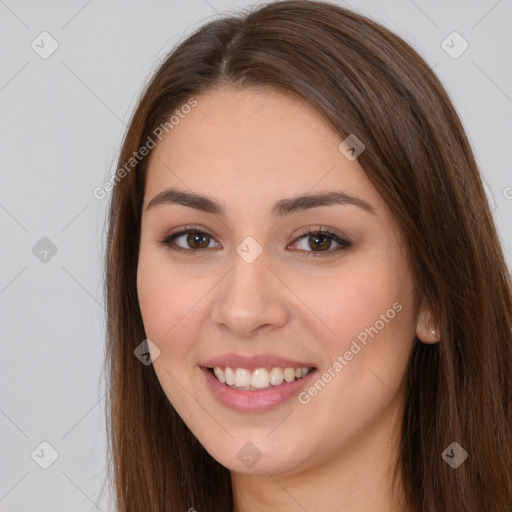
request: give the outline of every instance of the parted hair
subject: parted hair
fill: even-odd
[[[502,512],[512,510],[512,305],[510,276],[470,144],[453,105],[437,77],[416,51],[386,28],[351,10],[321,1],[291,0],[271,3],[207,22],[170,52],[145,86],[126,132],[118,161],[121,168],[160,125],[193,96],[227,85],[238,88],[267,87],[306,99],[342,139],[354,133],[366,146],[358,161],[390,210],[403,238],[417,293],[431,310],[442,341],[428,345],[416,339],[411,353],[396,475],[402,482],[408,509],[417,512]],[[230,472],[209,455],[180,418],[165,395],[151,365],[145,367],[134,355],[134,349],[146,338],[137,297],[136,279],[145,178],[148,157],[140,160],[113,188],[108,211],[105,275],[107,346],[106,354],[108,451],[113,491],[118,512],[216,511],[232,512],[233,506]],[[469,453],[468,459],[455,470],[443,460],[441,453],[455,441]]]

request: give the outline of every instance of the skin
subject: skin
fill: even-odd
[[[267,89],[236,90],[225,87],[196,96],[198,103],[162,140],[151,153],[146,180],[137,281],[139,302],[147,336],[161,351],[152,364],[164,392],[192,432],[212,456],[231,471],[236,512],[317,510],[354,512],[368,510],[387,512],[397,509],[401,494],[392,495],[391,474],[396,458],[403,409],[404,377],[415,336],[428,343],[435,342],[429,312],[416,296],[414,283],[393,218],[357,160],[351,162],[337,149],[343,138],[334,132],[311,107],[300,99]],[[251,354],[270,353],[300,361],[312,361],[322,375],[365,329],[373,325],[397,302],[402,308],[307,405],[299,402],[296,396],[271,411],[240,413],[219,404],[206,385],[199,363],[225,353]],[[355,205],[329,205],[277,217],[271,215],[272,204],[284,198],[329,191],[342,191],[370,203],[375,215]],[[169,187],[214,197],[227,211],[223,217],[181,205],[165,204],[146,209],[151,199]],[[188,246],[186,234],[172,243],[188,249],[208,245],[194,254],[179,253],[158,242],[170,232],[189,224],[211,235]],[[337,242],[319,241],[330,253],[308,245],[309,238],[300,229],[321,226],[350,241],[351,246],[340,251]],[[254,262],[248,264],[235,250],[247,236],[252,236],[264,250]],[[262,453],[260,460],[248,469],[236,454],[249,441]],[[314,251],[321,256],[308,258]]]

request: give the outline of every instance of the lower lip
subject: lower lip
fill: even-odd
[[[285,382],[279,385],[260,390],[242,390],[234,389],[222,383],[205,367],[200,367],[205,376],[208,386],[217,400],[225,406],[238,411],[245,412],[260,412],[272,409],[282,404],[301,391],[302,388],[318,373],[316,369],[313,370],[305,376],[292,382]]]

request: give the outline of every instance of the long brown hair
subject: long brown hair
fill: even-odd
[[[175,110],[203,92],[227,84],[238,88],[266,86],[305,98],[342,138],[354,133],[366,146],[358,161],[392,213],[403,236],[418,294],[432,310],[442,341],[431,346],[416,340],[411,357],[397,473],[403,482],[409,509],[425,512],[496,512],[512,509],[512,314],[511,281],[474,157],[460,121],[442,85],[425,62],[404,41],[381,26],[349,10],[319,1],[292,0],[271,3],[247,12],[209,22],[186,39],[169,54],[145,88],[126,133],[117,168],[131,164],[113,186],[109,212],[105,267],[107,315],[108,423],[109,452],[115,497],[119,512],[188,510],[231,511],[233,507],[230,473],[204,450],[169,403],[151,365],[140,364],[133,351],[146,338],[137,299],[136,276],[147,158],[135,161],[132,157]],[[455,470],[442,459],[443,450],[456,441],[470,454],[466,461]]]

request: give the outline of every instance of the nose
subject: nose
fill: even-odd
[[[233,257],[233,267],[219,284],[212,311],[211,318],[214,323],[221,328],[230,332],[235,336],[242,338],[251,338],[283,326],[287,322],[289,313],[286,301],[286,288],[282,281],[277,277],[274,269],[269,268],[269,261],[265,250],[253,263],[247,263],[236,252]]]

